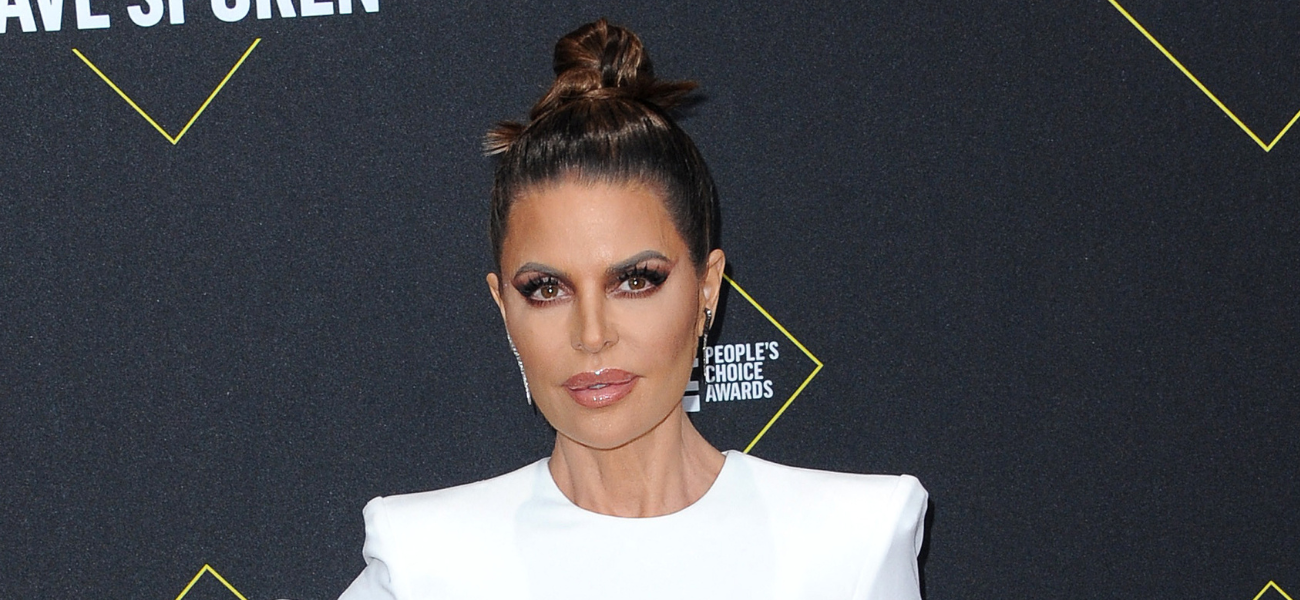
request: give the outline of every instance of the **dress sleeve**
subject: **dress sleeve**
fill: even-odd
[[[893,519],[892,539],[875,576],[863,582],[853,596],[854,600],[920,600],[920,583],[917,557],[921,549],[924,535],[924,520],[927,508],[928,494],[917,479],[909,475],[901,475],[892,495],[888,508],[880,518]]]
[[[397,600],[398,596],[394,587],[388,566],[383,559],[387,554],[390,539],[387,514],[383,498],[378,497],[371,500],[364,509],[366,536],[363,551],[366,566],[362,572],[342,594],[338,600]]]

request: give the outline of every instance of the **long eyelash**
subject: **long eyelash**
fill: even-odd
[[[554,277],[546,275],[537,275],[519,285],[516,286],[517,291],[526,298],[531,299],[534,293],[544,285],[559,285],[559,280]]]
[[[662,284],[668,278],[668,272],[662,271],[643,265],[639,265],[622,273],[618,277],[618,281],[623,282],[633,278],[644,278],[656,287]]]

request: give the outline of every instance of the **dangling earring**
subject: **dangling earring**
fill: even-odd
[[[512,338],[507,331],[507,338],[511,349],[516,359],[524,386],[527,402],[530,406],[533,404],[531,394],[522,359]]]
[[[700,343],[701,352],[707,346],[709,331],[711,327],[713,316],[711,309],[704,308],[705,320],[703,331],[701,335],[701,345]]]

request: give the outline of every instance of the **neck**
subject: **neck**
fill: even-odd
[[[611,449],[599,449],[584,445],[559,434],[548,468],[558,488],[579,507],[602,514],[625,517],[648,517],[669,514],[683,509],[700,499],[712,485],[722,468],[724,457],[699,434],[679,405],[664,421],[644,435],[622,446]]]

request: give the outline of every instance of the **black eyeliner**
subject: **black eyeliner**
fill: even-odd
[[[618,276],[618,280],[622,282],[632,278],[644,278],[652,284],[659,287],[668,277],[671,271],[662,270],[650,267],[646,265],[637,265],[624,271]]]
[[[541,287],[545,285],[559,285],[559,280],[550,275],[543,274],[539,274],[528,279],[527,281],[514,285],[515,289],[526,298],[530,297],[534,293]]]

